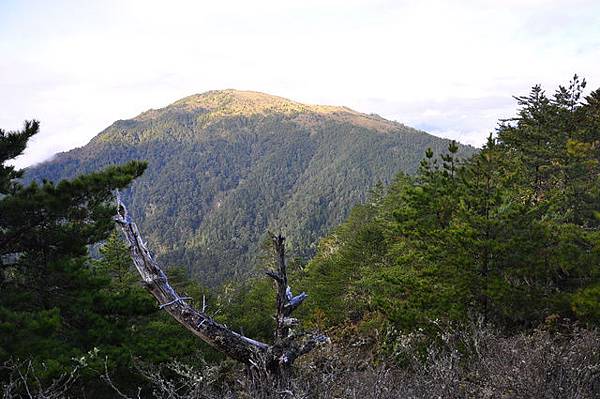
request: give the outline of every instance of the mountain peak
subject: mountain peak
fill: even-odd
[[[255,116],[273,114],[285,115],[292,118],[302,124],[310,125],[315,123],[315,118],[323,117],[341,122],[345,122],[381,131],[390,131],[410,128],[399,123],[387,120],[377,115],[360,113],[344,106],[319,105],[305,104],[277,96],[255,91],[247,91],[232,89],[214,90],[185,97],[161,109],[151,109],[139,115],[134,119],[139,121],[150,120],[160,117],[165,111],[174,111],[187,113],[198,112],[207,114],[205,121],[234,116]]]
[[[317,113],[333,113],[338,112],[357,113],[345,107],[303,104],[281,97],[254,91],[246,91],[231,89],[224,90],[214,90],[189,96],[175,102],[169,107],[182,108],[186,110],[205,109],[212,113],[216,113],[224,115],[250,115],[268,113],[283,113],[287,114],[308,112]]]

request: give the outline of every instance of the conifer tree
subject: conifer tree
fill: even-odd
[[[87,260],[87,247],[106,238],[112,229],[114,207],[110,201],[114,189],[126,187],[132,180],[142,174],[146,166],[143,162],[134,161],[59,183],[46,181],[23,186],[17,179],[24,174],[7,163],[22,153],[29,138],[39,131],[39,122],[26,122],[23,130],[15,132],[0,131],[0,243],[0,291],[0,362],[32,358],[44,366],[39,377],[55,376],[71,366],[72,358],[86,352],[111,334],[110,322],[98,312],[102,288],[107,281],[93,273]]]
[[[336,230],[350,232],[343,236],[336,234],[324,239],[321,243],[335,242],[335,252],[331,256],[321,249],[307,268],[307,281],[317,286],[321,276],[333,275],[336,270],[352,270],[346,264],[357,264],[361,273],[348,278],[336,293],[361,291],[361,301],[336,303],[317,300],[313,302],[326,314],[350,314],[359,306],[383,315],[386,320],[403,329],[422,327],[431,319],[463,320],[472,312],[483,314],[487,320],[502,328],[513,331],[538,325],[548,316],[557,315],[592,323],[600,322],[600,219],[600,91],[594,91],[584,98],[585,81],[575,76],[568,86],[559,88],[553,96],[547,96],[540,86],[534,86],[530,94],[516,98],[520,108],[515,118],[501,121],[496,135],[471,159],[456,163],[453,145],[439,158],[431,151],[427,151],[416,178],[405,178],[401,185],[392,185],[370,221],[370,229],[382,231],[381,245],[377,247],[363,240],[353,218]],[[381,252],[368,255],[378,260],[377,265],[359,260],[367,248],[377,248]]]

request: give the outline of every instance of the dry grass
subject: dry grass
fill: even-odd
[[[153,388],[152,395],[157,398],[204,399],[229,398],[283,399],[334,398],[372,399],[431,398],[600,398],[600,334],[596,331],[573,329],[567,332],[541,330],[510,337],[503,337],[489,328],[475,324],[463,329],[446,328],[440,335],[438,345],[422,348],[423,339],[417,334],[396,336],[394,357],[403,359],[403,367],[395,366],[392,360],[378,362],[360,359],[362,341],[345,346],[333,345],[324,348],[309,360],[298,367],[295,378],[286,386],[277,385],[274,381],[258,380],[242,372],[223,371],[216,366],[192,369],[175,363],[161,370],[155,369],[145,374]]]
[[[134,398],[208,399],[294,399],[327,398],[385,399],[412,398],[571,398],[589,399],[600,398],[600,335],[598,331],[575,328],[560,331],[544,329],[509,337],[500,335],[490,328],[475,323],[467,327],[457,328],[446,326],[440,330],[437,345],[424,346],[424,337],[418,334],[403,335],[387,334],[386,339],[390,354],[387,359],[375,359],[370,356],[373,343],[355,336],[355,342],[346,339],[344,345],[334,344],[323,348],[297,367],[293,380],[284,386],[263,376],[249,375],[232,362],[225,362],[219,365],[200,364],[192,366],[175,362],[160,367],[140,366],[139,371],[148,382],[145,386],[127,391],[114,386],[114,393],[111,397]],[[40,387],[32,375],[24,377],[16,368],[11,384],[4,386],[4,399],[21,397],[44,398],[51,391],[63,391],[63,397],[69,397],[65,390],[76,377],[71,376],[49,389]],[[103,379],[110,385],[110,377],[107,372]],[[27,386],[29,393],[23,391],[28,378],[32,378]],[[400,358],[403,367],[397,365]]]

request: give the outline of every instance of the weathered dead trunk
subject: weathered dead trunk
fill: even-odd
[[[286,239],[280,235],[272,237],[277,259],[277,270],[266,273],[275,280],[277,288],[277,303],[275,340],[272,345],[248,338],[215,321],[202,310],[198,310],[177,293],[169,283],[167,277],[146,246],[119,195],[117,195],[117,213],[115,220],[122,230],[129,245],[131,257],[145,287],[157,300],[161,309],[164,309],[181,324],[204,341],[226,355],[245,364],[252,369],[266,372],[278,378],[286,378],[295,360],[310,351],[317,345],[327,340],[324,336],[313,334],[293,334],[292,327],[298,324],[298,320],[290,317],[292,312],[308,297],[304,292],[294,297],[288,284],[284,244]]]

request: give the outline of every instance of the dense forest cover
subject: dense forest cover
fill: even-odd
[[[534,87],[529,96],[517,98],[520,109],[515,118],[501,122],[497,131],[478,154],[465,161],[456,159],[456,146],[451,144],[439,162],[428,150],[415,177],[400,173],[389,187],[376,186],[367,202],[354,208],[348,220],[320,242],[318,252],[305,269],[306,290],[312,293],[315,316],[328,327],[347,320],[358,320],[381,315],[401,330],[411,330],[432,319],[466,320],[470,313],[480,314],[485,320],[510,331],[536,326],[549,317],[571,318],[592,326],[600,323],[600,157],[600,90],[580,100],[583,83],[576,78],[568,88],[561,88],[549,99],[539,86]]]
[[[261,93],[231,90],[209,92],[184,98],[162,109],[148,111],[130,120],[117,121],[84,147],[59,155],[52,161],[30,169],[25,174],[26,181],[46,179],[56,181],[131,160],[142,159],[148,162],[149,168],[124,194],[125,200],[159,259],[169,266],[183,266],[205,284],[215,287],[228,280],[252,275],[260,261],[255,257],[268,230],[282,230],[289,239],[289,253],[306,259],[314,254],[316,241],[345,219],[351,207],[364,199],[369,187],[378,180],[389,182],[398,171],[414,174],[425,150],[443,151],[448,141],[374,115],[361,114],[344,107],[308,105]],[[474,152],[473,147],[461,146],[460,153],[467,157]]]
[[[28,139],[39,131],[39,122],[31,121],[19,132],[0,131],[0,251],[0,377],[6,397],[11,397],[11,380],[14,370],[20,370],[23,381],[28,381],[34,391],[37,383],[50,386],[55,379],[59,387],[71,382],[69,373],[83,368],[82,388],[93,398],[96,394],[97,382],[88,387],[88,382],[106,367],[117,370],[124,380],[132,379],[132,354],[153,362],[161,362],[177,356],[186,358],[194,355],[192,349],[199,343],[159,312],[153,301],[140,286],[131,270],[131,261],[120,238],[114,234],[113,190],[125,187],[146,169],[146,163],[133,161],[55,184],[49,181],[24,186],[16,180],[23,173],[4,163],[22,153]],[[198,289],[185,278],[181,271],[172,270],[175,283],[198,295]],[[88,254],[88,246],[106,240],[99,259],[91,260]],[[22,385],[16,393],[24,394]],[[48,397],[40,390],[39,397]]]
[[[0,313],[0,378],[6,397],[66,397],[259,398],[428,398],[432,397],[539,398],[597,398],[600,391],[600,89],[583,96],[585,82],[576,77],[549,97],[538,85],[527,96],[517,97],[519,108],[516,117],[502,121],[483,149],[466,159],[460,157],[457,143],[446,143],[446,149],[427,149],[415,174],[400,173],[387,185],[370,180],[371,190],[364,202],[354,207],[346,220],[319,242],[315,256],[308,263],[297,260],[289,264],[290,278],[308,294],[298,331],[320,329],[332,340],[296,365],[295,379],[284,389],[254,380],[244,369],[197,342],[193,336],[165,316],[137,282],[125,244],[113,231],[111,189],[126,187],[146,169],[145,163],[132,162],[62,182],[24,185],[17,181],[21,174],[5,163],[20,153],[39,125],[28,122],[22,132],[0,133],[0,241],[2,245]],[[266,343],[273,339],[273,284],[267,277],[228,282],[219,290],[208,290],[188,278],[184,270],[172,268],[170,281],[223,324]],[[272,249],[265,240],[256,242],[256,260],[265,270],[273,267]],[[98,258],[89,258],[86,245],[103,241]]]

